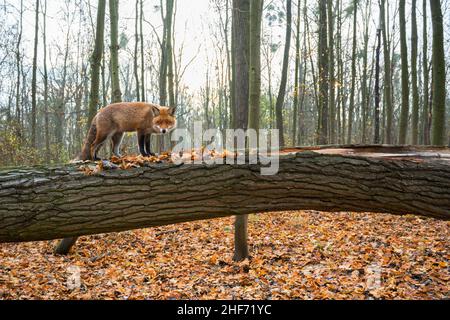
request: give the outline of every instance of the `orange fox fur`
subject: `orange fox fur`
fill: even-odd
[[[140,153],[144,156],[148,156],[152,154],[150,148],[150,138],[152,134],[167,134],[176,127],[175,108],[165,107],[147,103],[139,102],[127,103],[123,102],[110,105],[100,110],[93,120],[81,154],[81,160],[98,160],[97,153],[101,147],[108,139],[112,139],[114,156],[115,155],[120,157],[120,146],[125,132],[137,132],[138,136]]]

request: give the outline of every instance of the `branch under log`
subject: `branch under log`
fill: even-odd
[[[450,149],[422,149],[390,147],[340,147],[336,148],[294,149],[285,151],[281,157],[279,174],[274,176],[261,176],[259,165],[214,165],[178,165],[162,164],[140,169],[104,171],[94,176],[87,176],[78,170],[76,166],[49,168],[40,167],[0,170],[0,242],[16,242],[48,240],[137,229],[205,219],[256,213],[290,210],[346,211],[420,215],[444,219],[450,219]]]

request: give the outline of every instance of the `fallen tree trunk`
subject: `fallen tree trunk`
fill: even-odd
[[[444,219],[450,219],[450,151],[446,149],[429,149],[360,147],[362,148],[301,149],[287,150],[281,155],[279,174],[274,176],[260,176],[260,165],[180,165],[162,164],[140,169],[105,171],[89,177],[78,170],[76,166],[49,168],[36,167],[0,171],[0,242],[16,242],[48,240],[137,229],[219,217],[288,210],[301,210],[374,212],[398,214],[414,214]]]

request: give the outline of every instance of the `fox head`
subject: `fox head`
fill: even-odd
[[[153,121],[153,129],[155,133],[161,134],[165,134],[169,133],[176,128],[177,122],[175,116],[176,108],[172,107],[166,107],[154,106],[153,111],[154,116]]]

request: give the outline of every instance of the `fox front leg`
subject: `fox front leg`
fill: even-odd
[[[154,155],[156,154],[152,153],[151,148],[151,139],[152,135],[150,134],[149,134],[145,136],[145,149],[147,156],[156,156]]]
[[[138,132],[138,138],[139,146],[139,150],[142,156],[146,157],[148,156],[145,149],[145,145],[146,135],[142,133]]]

